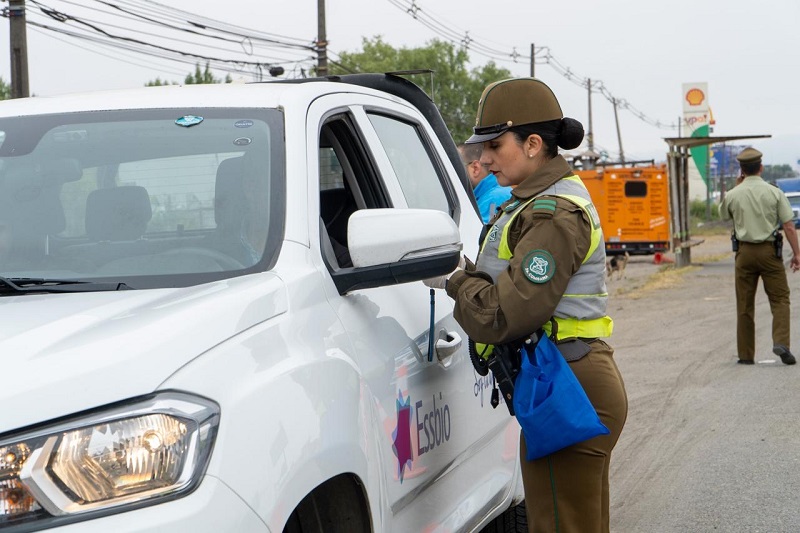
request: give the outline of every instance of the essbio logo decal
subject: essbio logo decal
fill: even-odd
[[[406,469],[411,469],[413,460],[412,456],[411,433],[411,418],[410,395],[404,399],[402,391],[398,390],[398,397],[396,401],[397,415],[397,425],[392,435],[393,441],[393,450],[398,460],[398,477],[402,483]]]
[[[451,435],[451,418],[449,405],[445,402],[442,392],[433,395],[430,403],[420,400],[415,402],[413,410],[414,422],[412,418],[411,396],[404,397],[402,391],[398,389],[398,395],[395,401],[397,412],[397,424],[392,434],[393,443],[392,448],[398,462],[397,476],[402,484],[407,471],[411,471],[413,467],[413,461],[412,430],[416,429],[417,458],[449,442]]]
[[[450,439],[451,431],[451,422],[449,405],[443,402],[443,397],[441,392],[439,392],[439,403],[437,407],[437,400],[434,394],[432,403],[425,408],[422,401],[417,401],[415,405],[416,422],[418,441],[418,455],[420,456],[446,443]],[[426,445],[423,448],[423,431],[424,432]],[[430,409],[429,413],[426,409]]]

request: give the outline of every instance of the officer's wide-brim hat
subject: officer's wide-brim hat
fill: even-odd
[[[762,158],[763,154],[759,151],[751,147],[747,147],[735,157],[741,163],[753,163],[760,162]]]
[[[534,78],[515,78],[495,82],[487,86],[483,92],[479,102],[474,133],[465,143],[469,144],[482,143],[501,136],[514,126],[563,119],[563,112],[552,90],[543,82]]]

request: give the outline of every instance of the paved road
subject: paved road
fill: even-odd
[[[612,342],[629,397],[629,417],[611,463],[611,526],[615,533],[644,532],[800,532],[800,365],[785,366],[771,352],[771,315],[763,289],[759,289],[756,311],[757,365],[736,365],[733,259],[726,236],[712,237],[692,250],[693,267],[659,273],[655,282],[651,276],[663,268],[652,264],[652,258],[632,257],[624,280],[610,282],[610,313],[616,322]],[[800,348],[800,273],[789,273],[793,321],[792,342],[796,354]]]

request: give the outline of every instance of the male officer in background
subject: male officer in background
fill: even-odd
[[[800,250],[793,220],[793,212],[786,196],[780,189],[764,181],[761,176],[763,169],[761,152],[749,146],[737,156],[741,169],[742,176],[737,184],[725,197],[720,207],[721,216],[725,219],[732,219],[734,224],[734,238],[739,242],[735,260],[735,286],[737,305],[737,334],[738,364],[753,364],[755,355],[754,303],[759,277],[763,279],[764,288],[768,298],[773,317],[772,326],[773,353],[779,356],[784,364],[792,365],[797,362],[790,350],[790,295],[785,268],[780,253],[782,237],[778,231],[782,228],[794,254],[790,264],[793,272],[800,269]]]
[[[458,149],[466,169],[484,225],[488,223],[497,208],[511,197],[511,187],[504,187],[499,185],[495,176],[486,169],[480,162],[482,144],[460,144]]]

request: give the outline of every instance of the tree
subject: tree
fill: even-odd
[[[205,84],[230,83],[233,81],[229,73],[224,79],[215,78],[212,73],[208,61],[202,71],[199,63],[197,64],[194,72],[187,75],[184,80],[184,85],[195,84]],[[146,83],[145,86],[179,85],[178,82],[163,80],[157,77],[157,78]]]
[[[200,65],[196,63],[196,68],[194,74],[187,75],[184,82],[186,84],[202,84],[227,83],[231,83],[232,79],[228,73],[223,81],[222,79],[215,78],[210,70],[208,61],[205,66],[205,70],[201,72]]]
[[[362,42],[363,50],[340,53],[340,61],[329,66],[331,75],[340,75],[354,72],[388,72],[421,69],[433,70],[433,87],[431,91],[430,73],[403,76],[426,90],[436,103],[453,138],[459,144],[471,135],[480,96],[485,86],[494,81],[511,77],[511,73],[492,62],[469,71],[466,65],[469,59],[467,49],[457,48],[452,44],[434,39],[425,46],[417,48],[395,48],[384,42],[379,35],[371,39],[364,38]]]
[[[155,86],[179,85],[178,82],[163,80],[163,81],[158,77],[154,80],[149,81],[144,85],[148,87],[153,86]]]
[[[11,98],[11,88],[10,84],[6,83],[0,75],[0,100],[5,100]]]
[[[787,164],[781,165],[765,165],[763,170],[762,177],[764,180],[773,182],[778,179],[795,177],[799,174],[793,170],[791,166]]]

